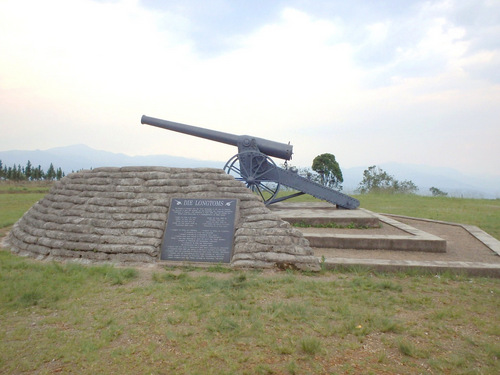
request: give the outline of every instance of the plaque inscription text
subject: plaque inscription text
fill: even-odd
[[[171,202],[166,229],[162,245],[161,260],[224,263],[229,263],[232,255],[237,199],[195,199],[173,198]]]

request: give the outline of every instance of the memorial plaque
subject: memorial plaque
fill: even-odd
[[[169,210],[168,219],[161,250],[161,260],[224,263],[230,263],[232,254],[237,201],[236,199],[195,199],[173,198]]]

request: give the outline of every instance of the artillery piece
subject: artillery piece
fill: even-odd
[[[247,135],[237,135],[150,117],[143,115],[141,119],[141,123],[214,141],[239,147],[238,153],[231,158],[223,168],[227,173],[233,175],[236,179],[246,183],[247,187],[260,195],[266,205],[278,202],[304,194],[309,194],[319,199],[325,200],[345,209],[356,209],[359,205],[359,201],[340,192],[329,188],[297,174],[297,170],[289,169],[284,169],[277,166],[271,157],[276,157],[287,161],[292,159],[293,145],[281,143]],[[298,191],[289,195],[277,197],[281,184]]]

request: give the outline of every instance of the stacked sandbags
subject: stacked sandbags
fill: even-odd
[[[6,240],[14,252],[43,259],[78,259],[82,261],[140,262],[145,263],[158,262],[171,198],[219,198],[239,200],[239,219],[236,226],[233,256],[230,264],[235,267],[262,268],[278,267],[319,270],[319,261],[314,257],[308,242],[301,233],[275,215],[245,186],[221,170],[205,168],[192,169],[159,167],[125,167],[121,168],[99,168],[70,174],[55,184],[48,194],[31,208],[14,226]]]

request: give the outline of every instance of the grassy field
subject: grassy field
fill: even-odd
[[[0,194],[0,229],[13,225],[33,204],[42,198],[46,194],[42,193],[28,193],[24,194]]]
[[[0,373],[77,374],[302,374],[500,374],[500,283],[499,279],[469,278],[447,274],[381,274],[352,269],[315,275],[292,272],[246,272],[230,271],[218,266],[205,270],[190,268],[123,269],[106,266],[85,266],[41,263],[17,257],[0,250]]]
[[[19,182],[7,181],[3,180],[5,181],[0,181],[0,194],[7,194],[30,193],[47,193],[50,189],[54,182],[50,181],[29,181]]]
[[[500,200],[456,198],[423,196],[398,194],[365,194],[363,195],[352,195],[360,201],[360,207],[379,213],[388,213],[400,215],[466,224],[475,225],[479,227],[500,241]],[[314,198],[306,195],[290,200],[303,202],[312,201],[318,201]]]
[[[464,224],[476,225],[491,235],[500,240],[500,199],[493,200],[437,197],[429,197],[413,195],[380,195],[368,194],[355,197],[361,201],[361,206],[375,212],[384,213],[389,213],[436,220],[447,221]]]
[[[5,181],[0,181],[0,235],[6,231],[2,231],[2,229],[12,225],[36,202],[44,197],[51,187],[52,183],[48,182],[32,182],[16,183]]]
[[[500,280],[449,274],[429,274],[422,272],[387,274],[356,268],[318,273],[234,271],[215,265],[208,269],[159,267],[138,269],[40,262],[15,256],[4,249],[0,251],[0,374],[69,374],[121,373],[132,374],[499,374],[500,367]],[[499,201],[461,200],[407,196],[360,196],[362,206],[377,211],[469,223],[485,227],[477,221],[477,212],[493,212],[489,218],[493,229],[498,226]],[[0,225],[4,230],[44,193],[32,193],[29,189],[23,193],[0,194]]]

